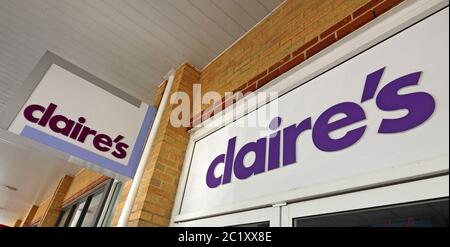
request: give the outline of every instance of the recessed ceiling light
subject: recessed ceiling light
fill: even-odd
[[[22,149],[26,149],[23,146],[19,145],[16,143],[10,141],[1,137],[0,138],[0,142],[5,144],[11,146]]]
[[[2,186],[9,190],[13,191],[17,191],[18,189],[15,187],[8,185],[4,185]]]
[[[12,146],[16,145],[8,140],[1,138],[0,137],[0,142],[2,142],[9,145],[14,145]]]

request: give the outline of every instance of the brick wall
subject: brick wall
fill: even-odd
[[[65,197],[73,180],[73,177],[65,175],[67,176],[62,177],[57,187],[51,196],[38,206],[37,209],[30,209],[35,211],[34,215],[32,218],[30,225],[38,224],[38,226],[43,227],[49,227],[54,226],[56,222],[63,204],[64,197]]]
[[[66,175],[60,180],[60,181],[55,191],[49,201],[48,207],[47,208],[40,221],[39,226],[42,227],[51,227],[55,225],[59,215],[63,202],[63,200],[70,186],[73,179],[73,177]]]
[[[22,224],[22,220],[16,220],[14,226],[15,227],[20,227]]]
[[[167,104],[163,114],[157,134],[155,138],[146,168],[140,185],[138,190],[137,197],[130,216],[128,226],[166,226],[169,224],[171,211],[173,206],[179,178],[187,144],[189,139],[189,135],[186,128],[176,128],[169,124],[170,114],[175,106]],[[199,76],[199,72],[195,68],[188,64],[182,64],[176,71],[174,81],[170,93],[182,91],[192,96],[192,84],[198,82]],[[116,225],[131,185],[131,181],[124,185],[124,189],[120,197],[112,223],[112,225]],[[159,104],[159,100],[160,96],[156,96],[155,104]],[[163,92],[164,84],[159,91],[161,96]]]
[[[27,215],[23,221],[22,227],[27,227],[31,226],[33,219],[34,218],[39,207],[40,206],[34,205],[33,205],[28,212]]]
[[[51,198],[48,198],[39,205],[37,210],[31,222],[32,226],[33,225],[39,222],[42,218],[42,217],[45,213],[49,205]]]
[[[245,93],[254,91],[291,69],[352,32],[382,14],[403,0],[288,0],[233,46],[201,71],[200,80],[202,87],[202,92],[211,91],[217,91],[223,95],[227,92],[234,92],[239,91]],[[201,115],[211,116],[223,109],[223,105],[217,104],[215,105],[203,105],[203,112],[193,117],[192,121],[194,125],[200,122]]]

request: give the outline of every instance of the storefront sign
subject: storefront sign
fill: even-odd
[[[398,168],[448,156],[449,144],[449,85],[448,12],[447,8],[398,33],[283,95],[275,101],[260,107],[228,125],[197,141],[194,146],[181,206],[180,214],[189,214],[216,208],[228,208],[237,203],[243,204],[292,191],[301,194],[303,190],[382,171],[392,171]],[[258,122],[254,119],[268,119],[261,127],[243,127],[245,122]],[[278,113],[266,111],[275,102],[278,106]],[[270,118],[258,117],[267,112],[271,114]]]
[[[100,167],[128,177],[133,177],[150,127],[153,121],[154,109],[106,83],[51,53],[47,53],[36,67],[47,67],[41,78],[34,78],[36,86],[23,105],[9,126],[8,130],[88,162],[92,165]],[[36,73],[36,68],[30,76]]]
[[[333,138],[329,135],[333,132],[368,119],[362,105],[355,102],[342,102],[329,108],[319,115],[315,122],[309,117],[298,123],[294,123],[280,130],[276,131],[282,122],[282,117],[275,117],[270,123],[268,128],[275,132],[266,137],[245,144],[235,153],[236,142],[237,136],[229,139],[226,154],[220,154],[211,162],[206,175],[206,183],[211,189],[223,184],[230,183],[233,171],[235,178],[243,180],[255,175],[297,163],[296,151],[298,138],[303,132],[311,131],[313,145],[320,150],[326,152],[335,152],[343,150],[353,145],[361,139],[367,128],[367,124],[347,131],[342,137]],[[372,99],[376,101],[376,106],[382,111],[391,111],[406,110],[408,114],[395,118],[383,118],[378,127],[377,134],[389,134],[400,133],[411,130],[426,121],[432,114],[435,108],[435,101],[430,94],[423,92],[413,92],[399,95],[399,91],[407,87],[417,86],[420,79],[421,72],[412,73],[396,79],[388,83],[375,95],[385,67],[369,74],[366,78],[363,94],[362,93],[360,104]],[[244,164],[244,158],[251,153],[255,154],[251,164]],[[224,166],[223,173],[218,178],[214,175],[219,164]],[[344,117],[332,121],[331,119],[340,114]],[[281,138],[283,141],[281,146]],[[282,155],[281,165],[280,159]]]

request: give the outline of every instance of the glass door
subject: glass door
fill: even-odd
[[[448,198],[446,198],[401,204],[392,205],[359,210],[355,210],[337,213],[328,214],[316,216],[293,218],[293,227],[320,227],[324,226],[329,227],[449,227],[448,219],[449,211],[449,203]]]
[[[253,210],[229,214],[201,219],[183,222],[179,223],[175,223],[174,226],[191,227],[234,227],[232,226],[241,227],[276,227],[280,226],[280,207],[270,207],[266,208],[258,209]]]
[[[448,227],[448,216],[449,206],[448,202],[449,186],[449,175],[437,177],[365,190],[296,203],[289,204],[282,208],[282,226],[307,227]]]
[[[294,203],[285,204],[275,207],[270,207],[211,217],[183,222],[174,223],[173,226],[203,227],[213,226],[222,227],[232,226],[247,227],[275,227],[279,226],[288,227],[430,227],[448,227],[449,191],[449,175],[436,177],[386,186],[352,192]]]

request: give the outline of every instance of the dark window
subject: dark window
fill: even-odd
[[[96,223],[96,215],[98,215],[98,210],[99,212],[102,202],[103,194],[99,193],[99,194],[94,195],[91,199],[83,220],[82,224],[80,225],[83,227],[90,226],[94,226]]]
[[[108,180],[93,190],[83,197],[79,199],[67,206],[62,209],[57,221],[56,226],[63,227],[91,227],[96,226],[98,222],[107,198],[107,196],[111,187],[113,180]]]
[[[80,222],[83,220],[81,219],[80,219],[83,213],[83,211],[86,205],[86,200],[83,201],[74,206],[75,210],[72,217],[71,217],[69,222],[68,225],[69,227],[73,227],[78,226],[78,222]]]
[[[59,217],[60,217],[59,221],[57,226],[62,227],[66,225],[64,225],[67,220],[67,217],[68,219],[70,213],[70,209],[63,211],[62,210]]]
[[[265,222],[249,223],[247,224],[237,225],[231,226],[234,227],[269,227],[270,225],[269,221],[267,221]]]
[[[387,206],[368,209],[351,211],[338,213],[300,218],[293,219],[293,224],[297,227],[449,227],[449,202],[447,197],[443,199],[433,200]]]

